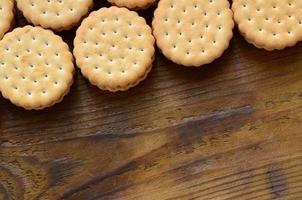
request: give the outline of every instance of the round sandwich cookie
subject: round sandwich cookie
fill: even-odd
[[[123,8],[113,7],[107,8],[101,8],[100,10],[92,12],[82,23],[76,33],[74,44],[74,54],[77,65],[81,70],[82,74],[94,85],[98,86],[101,90],[107,90],[112,92],[129,90],[128,89],[133,87],[146,78],[152,67],[152,63],[154,58],[154,47],[155,39],[153,38],[151,29],[146,23],[145,19],[139,16],[136,12]]]
[[[45,28],[49,28],[57,31],[68,30],[75,26],[79,24],[82,18],[87,15],[90,9],[93,5],[93,0],[16,0],[18,9],[21,10],[26,19],[31,23],[35,25],[39,25]]]
[[[5,33],[10,30],[11,26],[12,27],[14,15],[14,4],[13,0],[1,0],[0,3],[0,39],[2,39]]]
[[[110,3],[116,6],[121,7],[126,7],[130,9],[136,10],[141,9],[146,9],[151,6],[155,4],[158,1],[156,0],[108,0]]]
[[[302,40],[302,0],[237,0],[233,0],[232,8],[234,13],[234,17],[235,21],[238,25],[240,32],[248,42],[259,48],[263,48],[267,50],[280,50],[290,46],[294,46],[297,42]]]
[[[161,0],[154,14],[154,18],[152,23],[154,36],[155,36],[157,45],[165,56],[169,59],[178,64],[186,66],[193,66],[198,67],[210,63],[217,58],[221,56],[228,47],[233,34],[232,30],[234,26],[233,17],[228,0]]]
[[[74,71],[73,58],[67,44],[63,42],[61,38],[49,30],[45,30],[39,27],[26,26],[22,28],[16,28],[11,32],[6,34],[0,42],[0,90],[3,96],[14,104],[29,110],[39,110],[53,105],[61,101],[68,92],[73,82],[73,75]]]

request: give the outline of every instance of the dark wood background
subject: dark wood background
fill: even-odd
[[[61,103],[43,111],[24,111],[0,97],[0,199],[50,200],[61,199],[74,200],[118,199],[161,200],[184,199],[247,200],[291,199],[296,200],[302,199],[302,44],[280,51],[267,52],[249,45],[236,31],[229,48],[221,58],[209,65],[195,69],[178,66],[167,60],[157,51],[153,69],[146,81],[127,92],[113,93],[103,92],[88,83],[78,71],[70,93]],[[74,30],[61,34],[68,43],[72,43]],[[153,7],[146,12],[139,12],[150,21]],[[25,22],[19,14],[17,25],[21,25]],[[96,9],[108,3],[97,3]]]

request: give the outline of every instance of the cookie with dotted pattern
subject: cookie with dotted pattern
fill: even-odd
[[[73,71],[74,73],[73,57],[67,44],[63,42],[60,36],[55,35],[52,31],[44,29],[40,27],[24,26],[26,27],[14,29],[12,32],[6,34],[0,42],[0,90],[3,96],[14,104],[29,110],[33,109],[37,110],[49,107],[61,101],[68,92],[73,82]]]
[[[93,0],[16,0],[18,9],[21,10],[26,19],[31,23],[35,25],[39,25],[45,28],[50,28],[56,31],[68,30],[75,26],[79,24],[82,18],[88,13],[90,9],[93,5]]]
[[[165,56],[169,59],[178,64],[186,66],[193,66],[198,67],[210,63],[217,58],[220,57],[228,46],[233,34],[232,30],[234,26],[233,17],[228,0],[161,0],[159,3],[157,8],[154,13],[154,18],[152,22],[153,29],[153,33],[156,39],[157,45]]]
[[[0,3],[0,39],[2,39],[2,38],[7,31],[9,31],[9,30],[12,26],[14,15],[14,4],[13,0],[1,0]]]
[[[123,91],[135,86],[146,78],[151,69],[154,56],[154,45],[155,41],[151,29],[146,23],[145,19],[141,17],[135,12],[124,8],[119,8],[114,6],[109,8],[103,8],[90,14],[88,18],[84,19],[76,34],[74,42],[74,54],[77,65],[81,70],[82,74],[94,85],[98,86],[101,90],[107,90],[112,92]]]
[[[110,3],[116,6],[122,7],[126,7],[130,9],[136,10],[141,9],[146,9],[152,5],[153,5],[158,1],[156,0],[108,0]]]
[[[280,50],[290,46],[294,46],[297,42],[302,40],[302,0],[233,0],[232,8],[234,13],[234,18],[238,26],[241,33],[246,39],[250,43],[254,44],[257,48],[263,48],[267,50]]]

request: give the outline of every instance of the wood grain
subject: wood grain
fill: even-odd
[[[0,199],[17,200],[53,200],[57,199],[72,200],[127,199],[152,200],[192,199],[237,200],[264,200],[275,199],[298,200],[302,198],[302,43],[282,51],[267,52],[248,45],[236,31],[230,47],[221,58],[211,64],[199,69],[190,69],[178,66],[168,61],[158,51],[151,74],[141,85],[128,91],[114,94],[103,92],[92,86],[77,71],[76,80],[69,95],[60,104],[43,111],[25,111],[0,98]],[[74,30],[60,34],[71,45],[74,32]],[[146,13],[140,13],[150,21],[154,7]],[[24,24],[22,16],[18,16],[18,24]],[[107,4],[98,2],[95,9]]]

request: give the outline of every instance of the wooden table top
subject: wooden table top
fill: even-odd
[[[78,200],[120,199],[125,200],[135,199],[146,200],[198,199],[231,200],[302,199],[302,44],[280,51],[270,52],[258,49],[247,43],[234,29],[235,35],[229,48],[219,60],[201,68],[187,68],[175,65],[157,52],[153,70],[143,83],[127,92],[106,93],[89,84],[77,70],[75,83],[63,102],[43,111],[24,111],[0,97],[0,199],[51,200],[59,199]],[[74,34],[74,30],[60,34],[71,44]],[[152,14],[151,8],[147,13],[139,12],[150,21]],[[19,15],[18,24],[25,24]],[[104,6],[99,3],[94,9]]]

